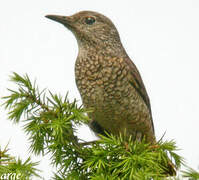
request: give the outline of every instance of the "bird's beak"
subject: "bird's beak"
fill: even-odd
[[[53,15],[46,15],[45,17],[49,19],[53,20],[60,23],[69,28],[71,27],[71,22],[72,24],[71,18],[67,16]]]

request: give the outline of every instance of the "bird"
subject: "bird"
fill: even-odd
[[[80,11],[70,16],[54,15],[46,15],[45,17],[62,24],[73,33],[76,38],[78,45],[78,53],[75,64],[75,78],[76,84],[81,96],[84,107],[93,110],[87,114],[90,119],[89,126],[97,135],[101,134],[102,135],[110,134],[118,136],[119,135],[123,135],[126,137],[131,137],[135,140],[141,141],[143,138],[147,143],[152,143],[156,142],[154,127],[151,108],[149,97],[138,69],[128,55],[122,44],[118,31],[112,21],[107,17],[97,12],[91,11]]]

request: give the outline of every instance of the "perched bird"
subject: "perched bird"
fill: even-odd
[[[81,96],[85,108],[93,108],[92,112],[88,114],[91,119],[90,128],[97,134],[103,134],[106,132],[116,135],[123,134],[127,136],[131,136],[135,139],[140,140],[144,137],[147,142],[155,142],[154,126],[153,124],[150,101],[140,75],[136,67],[127,54],[122,44],[117,30],[111,20],[103,15],[92,11],[82,11],[71,16],[46,15],[46,17],[52,20],[59,22],[72,31],[76,38],[78,43],[79,50],[75,65],[75,73],[76,83]]]

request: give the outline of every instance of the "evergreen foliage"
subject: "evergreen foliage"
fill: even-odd
[[[13,179],[27,180],[31,178],[32,176],[40,178],[39,173],[38,175],[39,171],[36,167],[39,163],[40,162],[31,162],[30,156],[24,163],[20,158],[17,159],[9,154],[8,153],[8,147],[6,146],[2,151],[0,147],[0,179],[10,179],[15,180]]]
[[[187,170],[186,171],[182,171],[183,175],[183,177],[186,177],[190,179],[188,180],[199,180],[199,172],[198,172],[195,170],[191,168],[187,168]]]
[[[85,114],[93,109],[88,110],[83,108],[82,106],[78,106],[76,100],[72,102],[69,101],[66,94],[64,98],[59,95],[53,94],[49,91],[45,90],[40,91],[36,83],[32,83],[27,75],[21,76],[14,72],[10,79],[17,84],[17,90],[8,89],[11,95],[4,97],[5,101],[4,105],[6,109],[9,109],[9,119],[15,123],[25,122],[24,129],[28,136],[31,143],[30,149],[35,155],[44,154],[51,154],[52,164],[58,169],[53,178],[57,180],[61,180],[65,179],[72,180],[76,179],[106,180],[148,180],[152,179],[157,180],[166,178],[171,172],[175,175],[175,170],[179,169],[183,163],[183,158],[176,153],[178,149],[174,141],[159,141],[155,144],[148,144],[143,140],[142,142],[132,141],[131,137],[128,139],[122,136],[116,137],[112,135],[102,136],[99,141],[89,143],[83,141],[75,135],[77,126],[83,124],[88,124],[90,118]],[[36,163],[31,163],[29,158],[25,163],[17,161],[20,165],[29,165],[30,174],[38,176],[35,167]],[[191,180],[199,178],[197,173],[191,170],[184,175],[188,177],[193,177]]]

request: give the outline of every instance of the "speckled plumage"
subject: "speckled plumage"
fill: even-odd
[[[141,77],[136,67],[130,59],[123,47],[117,30],[111,21],[106,17],[98,13],[89,11],[83,11],[71,16],[64,16],[48,15],[47,17],[63,24],[74,33],[78,43],[79,51],[75,66],[75,77],[77,86],[82,98],[84,106],[87,108],[92,108],[93,112],[88,114],[91,119],[90,127],[94,132],[103,134],[105,131],[117,135],[120,133],[126,133],[127,136],[131,135],[138,140],[145,137],[148,142],[154,142],[155,140],[154,129],[151,111],[150,102]]]

